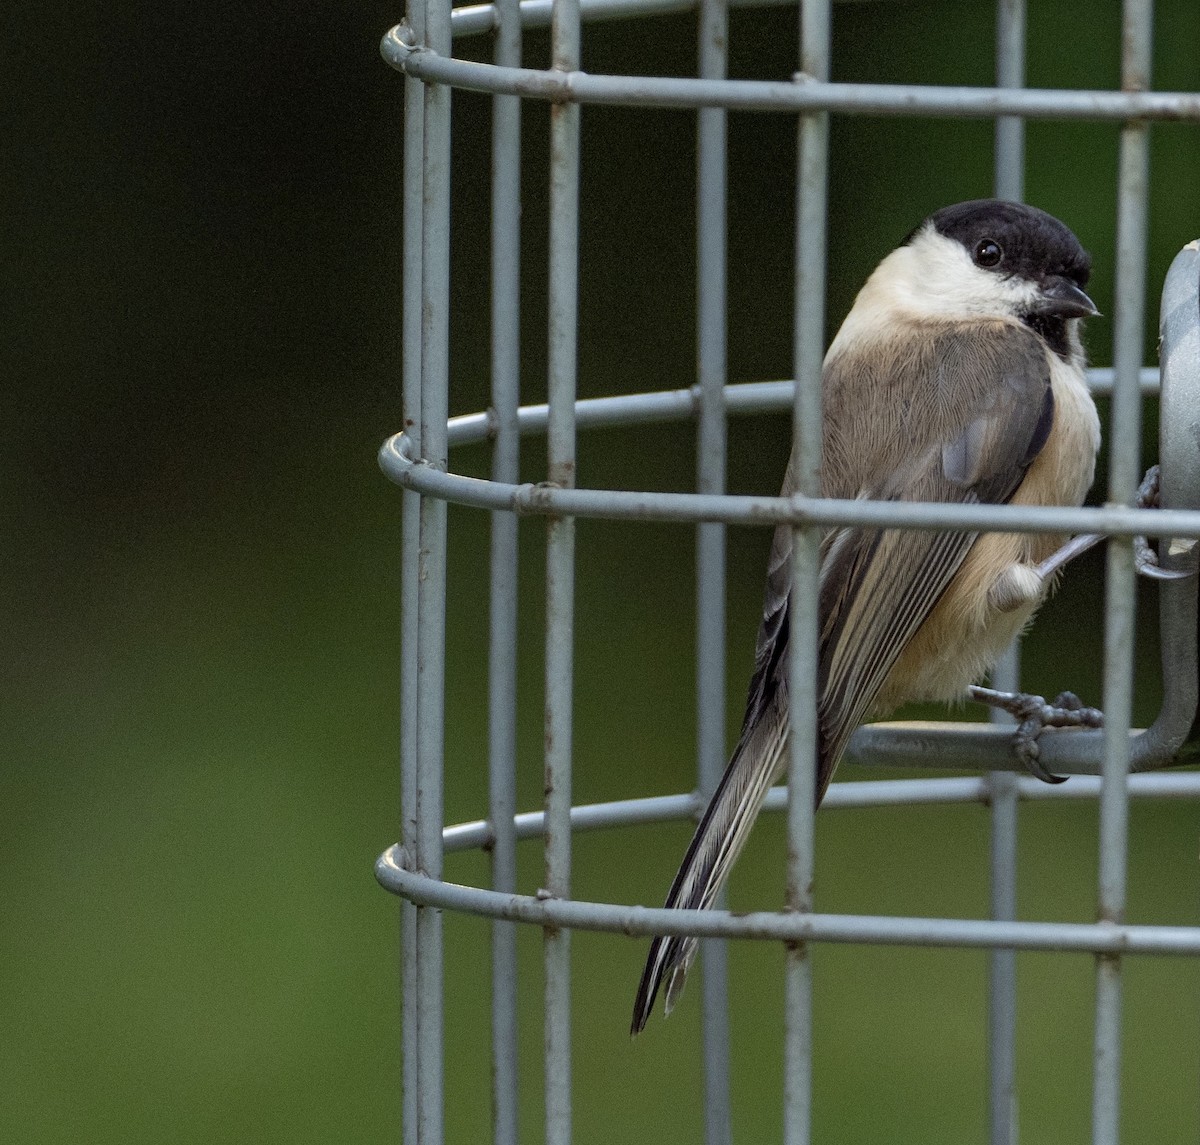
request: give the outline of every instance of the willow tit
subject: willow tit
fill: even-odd
[[[1086,292],[1091,258],[1066,226],[1041,210],[1006,201],[976,200],[941,209],[923,222],[870,275],[828,351],[823,366],[822,493],[831,498],[1078,506],[1091,484],[1101,435],[1097,413],[1085,382],[1080,320],[1098,312]],[[1050,558],[1066,539],[1055,535],[940,533],[835,526],[822,539],[820,564],[816,799],[819,805],[850,736],[860,724],[912,701],[954,701],[987,672],[1032,616],[1056,575]],[[773,539],[754,671],[739,739],[668,893],[666,907],[709,908],[729,875],[771,785],[783,775],[788,757],[788,643],[792,529],[780,526]],[[698,943],[693,937],[657,937],[652,945],[636,997],[631,1032],[642,1030],[665,979],[667,1013],[678,997]],[[796,488],[789,463],[782,493]]]

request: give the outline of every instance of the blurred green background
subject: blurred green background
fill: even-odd
[[[0,1132],[10,1142],[343,1142],[399,1139],[398,904],[373,883],[372,859],[398,836],[399,494],[376,470],[377,445],[399,426],[401,79],[378,59],[377,38],[401,16],[394,4],[179,4],[16,6],[6,20],[13,98],[5,110],[7,410],[2,422],[5,749],[0,767]],[[815,1139],[824,1142],[964,1143],[985,1139],[984,954],[823,946],[816,951]],[[579,525],[575,798],[580,802],[686,790],[692,784],[693,582],[690,530],[587,522]],[[687,113],[584,110],[580,395],[687,386],[694,376],[693,122]],[[644,943],[584,934],[574,939],[576,1140],[694,1142],[701,1132],[697,992],[632,1044],[626,1031]],[[832,134],[829,317],[835,327],[873,264],[929,210],[991,189],[989,122],[836,119]],[[974,916],[986,908],[987,816],[981,808],[831,812],[820,816],[817,899],[821,910]],[[738,382],[789,373],[794,125],[786,116],[730,115],[730,377]],[[1200,1121],[1200,968],[1194,959],[1128,961],[1123,1112],[1130,1141],[1195,1141]],[[1088,1140],[1093,969],[1085,956],[1020,956],[1020,1118],[1026,1142]],[[949,1],[838,5],[834,26],[835,79],[988,84],[994,65],[990,6]],[[451,510],[446,811],[452,822],[484,813],[485,519]],[[466,94],[455,99],[452,411],[486,406],[488,102]],[[1067,221],[1094,254],[1094,297],[1111,316],[1117,133],[1114,127],[1040,122],[1029,126],[1028,198]],[[743,944],[732,951],[734,1098],[738,1140],[775,1140],[780,1129],[782,960],[776,947]],[[447,1137],[455,1143],[487,1139],[487,925],[447,918]],[[1023,917],[1091,920],[1095,907],[1096,809],[1086,804],[1023,808],[1020,904]],[[1200,902],[1196,807],[1139,805],[1132,813],[1130,919],[1195,925]],[[1115,88],[1119,72],[1119,5],[1031,4],[1028,80],[1034,86]],[[1101,558],[1077,566],[1026,644],[1027,684],[1099,698]],[[579,837],[573,885],[581,898],[660,902],[689,833],[678,824]],[[1154,361],[1158,285],[1176,248],[1200,234],[1200,143],[1195,126],[1154,127],[1147,361]],[[694,460],[686,427],[594,433],[580,443],[582,485],[686,489]],[[546,106],[525,110],[524,396],[544,399]],[[585,68],[685,75],[694,68],[694,20],[675,16],[588,29]],[[521,807],[540,801],[542,526],[523,526]],[[735,529],[729,536],[729,725],[736,729],[757,621],[767,532]],[[763,10],[732,17],[732,75],[783,78],[795,70],[795,13]],[[1200,90],[1200,12],[1193,0],[1159,0],[1154,77],[1161,90]],[[730,483],[737,491],[774,492],[787,454],[785,419],[757,417],[730,426]],[[540,937],[522,935],[523,1140],[540,1140]],[[734,906],[772,908],[782,900],[782,824],[764,818],[731,885]],[[1153,593],[1143,594],[1137,719],[1153,718],[1158,690]],[[1110,322],[1096,319],[1088,335],[1095,362],[1110,362]],[[450,878],[486,880],[484,859],[450,859]],[[539,885],[540,854],[522,850],[522,888]],[[484,473],[485,452],[464,449],[455,466]],[[527,61],[545,64],[545,34],[528,35]],[[542,448],[526,448],[527,475],[541,476]]]

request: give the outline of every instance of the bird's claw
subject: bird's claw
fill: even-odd
[[[1073,692],[1062,692],[1049,703],[1042,696],[1016,692],[1005,692],[972,685],[968,690],[973,700],[1008,711],[1018,722],[1014,737],[1014,745],[1018,758],[1030,773],[1044,782],[1055,784],[1064,782],[1068,777],[1056,775],[1048,771],[1040,761],[1040,750],[1038,739],[1046,727],[1076,727],[1099,728],[1103,726],[1103,713],[1097,709],[1086,707]]]
[[[1184,579],[1194,574],[1189,570],[1171,570],[1162,568],[1155,553],[1145,536],[1134,536],[1133,543],[1135,566],[1138,573],[1151,579],[1164,580]],[[1160,467],[1156,464],[1149,468],[1138,488],[1135,500],[1136,507],[1154,509],[1161,508],[1161,480]]]
[[[1155,464],[1148,469],[1141,482],[1136,493],[1135,500],[1136,508],[1161,508],[1161,472],[1159,464]]]
[[[1146,537],[1137,535],[1133,539],[1133,549],[1136,573],[1150,579],[1165,581],[1184,579],[1193,575],[1192,570],[1174,570],[1163,568],[1158,562],[1157,555],[1150,546]]]

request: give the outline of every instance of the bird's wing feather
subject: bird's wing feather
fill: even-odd
[[[1003,502],[1010,498],[1049,434],[1054,411],[1044,350],[1030,332],[1000,323],[984,337],[949,328],[929,334],[882,372],[846,356],[825,366],[825,495],[916,501]],[[895,660],[936,604],[968,552],[976,534],[840,528],[823,537],[820,583],[818,803],[823,795],[848,737],[865,717]],[[787,659],[792,530],[780,526],[772,542],[761,626],[743,724],[735,750],[700,822],[665,902],[669,908],[710,907],[742,848],[768,790],[784,769],[787,737]],[[676,1001],[696,948],[695,938],[655,938],[639,986],[632,1022],[633,1033],[643,1028],[662,982],[667,979],[667,1009]],[[792,490],[790,465],[784,493]]]
[[[780,773],[787,740],[787,703],[785,685],[774,694],[768,711],[740,740],[696,830],[667,897],[665,907],[701,910],[712,906],[750,832],[766,794]],[[662,981],[667,981],[665,1009],[668,1014],[682,992],[686,975],[697,950],[698,940],[689,936],[657,937],[653,940],[636,996],[631,1027],[634,1035],[644,1029]]]
[[[867,387],[835,376],[838,369],[854,369],[854,361],[835,363],[826,388],[840,396],[856,395],[833,410],[829,432],[859,439],[882,414],[862,405],[873,394],[908,406],[906,456],[887,458],[855,473],[853,495],[885,500],[999,504],[1010,499],[1049,435],[1055,412],[1046,356],[1035,336],[1021,328],[1000,326],[983,338],[949,330],[931,342],[930,350],[882,384],[872,377]],[[846,528],[828,548],[821,572],[819,671],[820,760],[817,781],[818,799],[823,795],[850,734],[867,716],[887,676],[913,635],[933,610],[974,543],[977,533]]]

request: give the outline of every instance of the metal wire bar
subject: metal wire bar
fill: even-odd
[[[1147,123],[1128,123],[1122,128],[1120,141],[1116,262],[1114,365],[1116,378],[1110,431],[1111,451],[1108,501],[1113,504],[1132,504],[1140,475],[1141,406],[1135,375],[1142,353],[1146,271],[1149,144]],[[1134,573],[1132,542],[1118,541],[1108,545],[1105,611],[1104,702],[1106,717],[1100,802],[1098,919],[1118,924],[1124,919],[1128,838],[1129,730],[1132,714],[1135,618]],[[1116,1145],[1119,1139],[1120,1073],[1121,961],[1117,953],[1104,953],[1097,958],[1092,1119],[1094,1145]],[[1122,88],[1130,92],[1148,87],[1152,38],[1152,8],[1149,0],[1124,0],[1122,24]]]
[[[698,417],[701,400],[699,387],[694,386],[686,389],[635,393],[579,400],[576,404],[576,424],[579,429],[651,424]],[[722,398],[726,414],[737,415],[789,410],[794,402],[794,381],[775,380],[727,384]],[[449,422],[448,433],[451,447],[489,440],[496,433],[496,421],[491,411],[454,416]],[[523,406],[518,411],[519,429],[522,435],[546,432],[547,406],[542,403]],[[1086,371],[1090,391],[1098,395],[1112,394],[1113,372],[1112,367],[1095,367]],[[1159,394],[1159,368],[1143,367],[1139,372],[1140,391],[1145,397]]]
[[[642,15],[657,15],[686,12],[702,6],[702,0],[597,0],[581,0],[581,14],[584,22],[596,22]],[[455,38],[484,34],[496,27],[496,11],[492,4],[463,5],[454,10],[452,27]],[[522,0],[520,11],[522,27],[529,29],[550,26],[551,0]],[[780,7],[782,0],[732,0],[728,7],[741,8]]]
[[[990,1145],[1015,1145],[1017,1138],[1016,1037],[1017,992],[1015,951],[998,948],[989,951],[988,1016],[989,1135]],[[989,842],[990,918],[1011,921],[1017,917],[1018,802],[1019,778],[1011,772],[993,771],[986,776],[991,810],[991,830]],[[1018,688],[1018,646],[1014,643],[1004,660],[991,673],[996,687],[1013,692]],[[998,711],[992,718],[993,722],[1005,727],[1004,713]],[[1011,717],[1008,722],[1011,735]]]
[[[838,524],[871,527],[1034,533],[1106,533],[1112,536],[1200,537],[1200,510],[1134,509],[1125,507],[977,506],[930,502],[884,502],[810,498],[800,494],[789,497],[741,495],[710,496],[704,494],[562,488],[531,484],[511,485],[442,472],[412,459],[403,434],[386,441],[378,458],[386,475],[398,484],[454,503],[540,515],[564,515],[619,520],[659,520],[692,524],[699,520],[748,525],[828,526]]]
[[[510,96],[495,96],[492,111],[492,267],[491,302],[492,408],[495,424],[491,474],[495,480],[516,482],[519,478],[520,188],[521,141],[520,100]],[[493,889],[503,893],[516,891],[516,835],[514,826],[516,781],[518,521],[512,513],[495,512],[491,518],[489,642],[489,816],[495,828],[491,856]],[[492,1115],[494,1145],[518,1145],[518,1036],[516,927],[512,922],[496,920],[492,932]],[[521,63],[521,28],[517,0],[497,0],[496,63],[516,67]]]
[[[438,471],[448,466],[447,438],[450,286],[449,277],[450,90],[430,85],[424,92],[423,147],[421,386],[420,433],[423,462]],[[446,557],[446,502],[434,497],[424,497],[420,507],[420,546],[418,582],[418,676],[416,861],[419,869],[430,879],[440,878],[442,867]],[[441,1145],[443,1138],[443,973],[441,913],[419,908],[416,920],[417,956],[417,1128],[419,1145]],[[449,49],[450,0],[426,0],[426,38],[435,49]]]
[[[424,86],[414,78],[404,77],[403,236],[405,271],[402,277],[402,416],[412,435],[412,446],[420,456],[421,363],[422,355],[422,242]],[[401,729],[400,752],[401,840],[409,853],[416,853],[418,741],[418,617],[421,497],[413,490],[402,491],[401,586]],[[401,979],[402,1145],[417,1145],[418,1129],[417,959],[416,906],[405,899],[400,910]],[[424,0],[408,0],[407,17],[417,35],[424,37]]]
[[[1016,1038],[1017,1002],[1016,956],[1013,950],[995,948],[988,953],[988,1116],[990,1145],[1017,1145]],[[1011,772],[999,771],[987,774],[991,797],[989,850],[990,918],[1001,920],[1016,919],[1017,906],[1018,812],[1017,777]],[[996,86],[1018,89],[1024,86],[1026,18],[1025,0],[998,0],[996,26]],[[994,124],[994,190],[997,197],[1014,201],[1024,200],[1024,121],[1015,117],[999,117]],[[1020,640],[1019,636],[990,673],[994,688],[1016,692],[1019,688]],[[1011,726],[1013,719],[1007,712],[993,706],[988,713],[992,723]]]
[[[819,497],[822,444],[822,371],[824,346],[828,149],[829,113],[818,111],[799,117],[797,151],[793,366],[795,375],[791,469],[798,493]],[[816,663],[819,626],[818,593],[820,529],[796,527],[792,537],[792,584],[788,608],[789,670],[788,694],[790,727],[788,769],[786,907],[789,912],[812,912],[815,850],[814,823],[817,759],[817,673],[810,669]],[[812,970],[810,950],[803,941],[786,945],[784,1049],[784,1145],[807,1145],[811,1138],[812,1102]],[[828,80],[830,49],[830,0],[810,0],[801,6],[799,55],[802,72],[816,82]]]
[[[831,784],[821,810],[854,809],[888,806],[974,804],[988,805],[992,799],[991,775],[987,776],[841,782]],[[571,819],[572,833],[697,818],[706,801],[698,793],[691,793],[573,806]],[[1200,772],[1131,774],[1128,787],[1132,799],[1161,800],[1200,800]],[[1017,777],[1015,787],[1018,800],[1039,802],[1090,801],[1099,796],[1100,776],[1078,776],[1066,785],[1048,785],[1031,777]],[[491,847],[494,836],[491,820],[479,820],[445,827],[442,846],[447,854]],[[544,811],[532,811],[515,815],[514,827],[517,840],[535,839],[544,835]],[[763,804],[763,813],[780,812],[786,808],[787,787],[772,788]]]
[[[725,493],[726,459],[725,387],[727,346],[726,331],[727,188],[726,111],[704,107],[697,112],[697,380],[699,407],[697,423],[697,492],[716,495]],[[725,732],[726,544],[725,527],[718,523],[699,523],[696,532],[697,765],[699,794],[707,799],[717,787],[725,762]],[[732,1145],[732,1124],[730,1094],[729,1009],[726,943],[722,940],[705,940],[701,945],[702,1031],[705,1145]],[[698,71],[701,78],[725,78],[729,29],[727,0],[700,0],[698,23]],[[724,888],[713,903],[718,909],[725,906]]]
[[[517,69],[454,59],[429,47],[415,45],[402,24],[385,35],[381,47],[385,59],[400,70],[431,83],[487,93],[505,93],[562,103],[618,104],[629,107],[693,108],[709,106],[740,110],[801,113],[826,110],[846,114],[981,118],[1019,116],[1028,119],[1054,119],[1120,122],[1128,119],[1200,121],[1200,93],[1128,92],[852,84],[811,81],[705,80],[696,78],[593,75],[577,71]]]
[[[857,730],[844,755],[845,761],[866,766],[895,766],[959,770],[967,766],[997,771],[1024,771],[1013,750],[1011,729],[993,723],[909,722],[869,724]],[[1042,762],[1056,773],[1074,776],[1098,775],[1104,734],[1099,731],[1070,729],[1045,732],[1039,741]],[[1172,765],[1172,756],[1147,752],[1148,730],[1130,734],[1136,770]]]
[[[1168,271],[1161,294],[1160,351],[1165,383],[1159,409],[1159,450],[1162,461],[1161,500],[1165,506],[1200,504],[1200,442],[1193,430],[1193,411],[1200,406],[1200,242],[1193,241],[1177,254]],[[1198,602],[1195,586],[1181,581],[1161,585],[1159,596],[1159,632],[1165,684],[1159,716],[1148,736],[1160,726],[1185,728],[1183,755],[1197,749],[1196,716],[1200,685],[1196,670],[1186,667],[1197,662]],[[1168,567],[1195,570],[1200,562],[1200,544],[1174,539],[1160,544],[1160,561]],[[1151,755],[1158,750],[1151,744]]]
[[[1026,22],[1025,0],[998,0],[996,34],[996,83],[998,88],[1018,90],[1024,87]],[[1014,201],[1022,201],[1024,197],[1024,123],[1022,118],[1003,116],[996,119],[994,145],[995,166],[994,189],[997,197]]]
[[[549,214],[550,218],[548,404],[548,481],[562,492],[575,486],[575,429],[579,192],[580,109],[578,105],[558,104],[551,107]],[[546,801],[545,890],[549,895],[563,900],[570,896],[571,830],[575,522],[570,516],[551,516],[547,524],[546,556],[545,713],[545,797]],[[544,1007],[545,1139],[548,1145],[569,1145],[571,1135],[570,932],[550,924],[544,931]],[[553,0],[551,48],[553,69],[563,72],[578,68],[580,61],[580,0]]]
[[[397,845],[384,852],[375,865],[376,879],[386,888],[422,904],[485,917],[505,918],[541,926],[624,934],[629,936],[672,935],[720,936],[788,943],[819,942],[974,949],[1009,946],[1015,949],[1084,953],[1099,952],[1163,956],[1200,954],[1200,927],[1020,921],[823,914],[793,911],[734,913],[724,911],[659,908],[519,895],[503,895],[488,889],[463,886],[413,872],[406,868],[403,850]]]
[[[973,766],[993,772],[1007,765],[1008,770],[1025,771],[1013,752],[1009,728],[982,723],[963,726],[957,723],[881,723],[862,727],[853,735],[844,760],[857,766],[926,767],[938,770]],[[1017,775],[1017,791],[1020,799],[1065,798],[1086,798],[1088,794],[1099,794],[1097,758],[1102,744],[1101,732],[1048,731],[1041,740],[1043,761],[1052,772],[1070,774],[1072,782],[1058,788],[1028,782],[1021,773]],[[1161,775],[1155,777],[1171,785],[1168,790],[1184,795],[1190,793],[1200,796],[1200,779],[1188,779],[1191,772],[1178,777]],[[839,806],[849,790],[874,790],[864,781],[832,785],[822,806]],[[968,788],[983,793],[978,797],[989,803],[993,792],[987,776],[963,781],[983,786]],[[633,814],[629,822],[657,821],[664,816],[651,810]],[[658,806],[657,798],[611,805],[652,808]],[[923,801],[926,787],[914,786],[914,800]],[[1151,773],[1134,773],[1129,782],[1151,779]],[[704,807],[702,802],[686,813],[695,816]],[[1135,732],[1131,738],[1136,745],[1145,733]],[[927,784],[935,780],[908,780],[904,783]],[[662,797],[696,800],[699,796]],[[619,825],[619,818],[606,825]]]
[[[1086,372],[1090,390],[1097,395],[1111,395],[1114,384],[1114,371],[1112,367],[1093,367]],[[1138,384],[1140,393],[1143,397],[1156,395],[1159,391],[1159,369],[1152,367],[1141,367],[1138,371]]]
[[[789,912],[812,912],[814,874],[814,817],[816,758],[816,673],[805,669],[814,663],[819,625],[816,596],[819,567],[819,535],[812,529],[795,529],[793,535],[793,584],[789,609],[789,691],[790,747],[787,811],[787,874],[786,907]],[[793,941],[786,945],[784,1060],[784,1145],[807,1145],[811,1137],[812,1075],[812,972],[810,952],[804,941]]]

